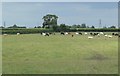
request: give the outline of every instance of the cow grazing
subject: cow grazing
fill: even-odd
[[[93,33],[90,33],[90,35],[93,35]]]
[[[119,38],[120,36],[120,35],[118,36]]]
[[[48,34],[47,32],[45,36],[49,36],[49,32]]]
[[[105,33],[101,32],[99,33],[103,35]]]
[[[87,35],[87,32],[83,33],[86,35]]]
[[[96,35],[99,37],[100,37],[100,34]]]
[[[112,35],[115,35],[115,33],[112,33]]]
[[[99,34],[100,33],[90,33],[91,36],[95,36]]]
[[[42,35],[42,31],[40,34]]]
[[[117,33],[113,35],[118,36],[120,35]]]
[[[71,36],[74,37],[74,35]]]
[[[50,31],[49,35],[53,34],[51,33]]]
[[[2,35],[7,36],[9,34],[4,34]]]
[[[45,36],[49,36],[49,33],[41,33],[41,35]]]
[[[65,32],[65,35],[68,35],[68,32]]]
[[[112,36],[110,35],[108,35],[108,38],[112,38]]]
[[[47,33],[42,33],[43,36],[47,35],[45,34]]]
[[[88,39],[93,39],[93,37],[92,36],[88,36]]]
[[[74,34],[78,35],[80,33],[77,32]]]
[[[17,35],[20,35],[20,33],[17,33]]]
[[[94,33],[93,36],[99,35],[98,34],[98,33]]]
[[[62,35],[65,35],[65,33],[63,32],[59,33]]]
[[[109,35],[104,35],[106,37]]]
[[[81,34],[83,33],[79,32],[80,35],[83,35]]]

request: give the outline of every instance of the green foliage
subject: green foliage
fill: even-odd
[[[73,32],[79,31],[92,32],[119,32],[120,30],[120,29],[108,28],[70,28],[70,31]]]
[[[111,26],[108,28],[116,28],[116,26]]]
[[[70,27],[64,24],[60,24],[60,26],[54,26],[52,27],[53,31],[58,32],[65,31],[69,31]]]
[[[15,23],[13,26],[7,27],[10,28],[27,28],[24,26],[17,26]]]
[[[60,30],[59,27],[60,26],[54,26],[52,27],[53,31],[58,32]]]
[[[46,32],[50,32],[54,31],[50,29],[36,28],[6,28],[2,29],[2,34],[15,34],[19,32],[19,33],[24,34],[30,34],[35,33]]]
[[[105,26],[103,26],[103,28],[108,28]]]
[[[33,28],[41,28],[41,26],[36,26]]]
[[[74,24],[73,26],[72,24],[72,28],[80,28],[82,26],[78,25]]]
[[[60,27],[60,31],[70,31],[70,27],[64,24],[60,24],[59,29]]]
[[[93,26],[91,26],[91,28],[96,28]]]
[[[64,24],[60,24],[60,27],[61,31],[65,31],[66,29],[66,25]]]
[[[86,24],[81,24],[81,28],[86,28]]]
[[[0,29],[5,27],[1,26],[0,25]]]
[[[19,32],[19,33],[24,34],[30,34],[34,33],[47,32],[58,32],[62,31],[67,32],[65,31],[72,32],[80,31],[83,32],[119,32],[120,31],[120,27],[119,29],[109,28],[69,28],[71,27],[64,24],[60,24],[60,26],[54,26],[51,28],[45,27],[47,28],[4,28],[0,29],[1,31],[2,29],[2,34],[15,34]]]
[[[30,29],[18,28],[2,28],[2,34],[6,33],[7,34],[15,34],[19,32],[19,33],[26,34],[34,33],[47,32],[51,32],[55,31],[56,32],[65,31],[74,32],[78,31],[82,31],[91,32],[89,31],[98,32],[102,31],[105,32],[116,32],[120,31],[120,29],[116,29],[108,28],[110,29],[104,28],[100,29],[90,28],[76,28],[78,29],[70,28],[69,30],[69,27],[62,24],[63,25],[57,26],[53,26],[53,29],[49,29],[37,28]]]
[[[42,19],[44,19],[43,25],[43,29],[45,27],[49,27],[49,28],[54,26],[58,24],[57,23],[58,16],[50,14],[47,14],[45,17],[44,15]]]

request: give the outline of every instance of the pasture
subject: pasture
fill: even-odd
[[[12,35],[2,36],[2,56],[3,62],[2,60],[3,66],[2,68],[3,74],[114,74],[118,73],[118,37],[114,36],[111,38],[107,38],[104,36],[103,35],[99,37],[97,36],[96,36],[91,39],[87,39],[88,35],[74,35],[74,37],[71,37],[71,35],[60,35],[59,33],[55,34],[57,35],[43,36],[39,34],[30,34]],[[111,34],[109,33],[108,33],[106,34]]]

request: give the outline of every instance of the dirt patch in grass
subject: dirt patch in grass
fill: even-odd
[[[100,54],[96,53],[98,54],[94,54],[90,57],[85,59],[90,60],[108,60],[109,58],[101,54]]]

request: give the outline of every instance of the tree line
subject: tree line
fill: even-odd
[[[57,32],[58,31],[70,31],[68,30],[73,29],[86,28],[90,28],[95,29],[95,26],[92,25],[91,27],[86,25],[85,23],[81,24],[82,25],[78,24],[75,24],[71,26],[64,24],[57,25],[59,24],[57,24],[58,16],[50,14],[48,14],[44,16],[43,17],[42,19],[44,20],[42,24],[42,26],[36,26],[33,28],[41,28],[50,29]],[[15,24],[12,26],[6,28],[28,28],[24,26],[23,27],[19,26],[18,26]],[[115,26],[111,26],[109,27],[102,27],[105,28],[117,28]],[[0,28],[4,28],[6,27],[2,27]]]

